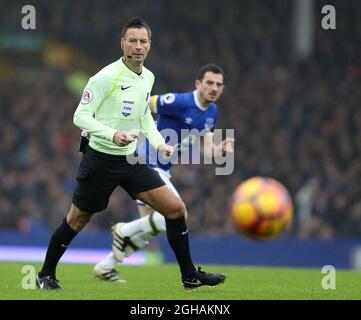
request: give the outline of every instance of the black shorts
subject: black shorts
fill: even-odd
[[[156,171],[150,168],[145,164],[128,164],[126,156],[109,155],[95,150],[87,146],[79,167],[77,178],[77,185],[73,197],[72,202],[81,210],[88,213],[93,213],[101,211],[107,208],[110,196],[117,186],[123,187],[134,200],[139,193],[151,190],[166,185]]]

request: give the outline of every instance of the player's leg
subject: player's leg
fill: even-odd
[[[138,199],[137,201],[138,209],[141,218],[135,220],[124,224],[119,228],[124,237],[128,237],[130,242],[125,251],[129,254],[124,256],[128,256],[132,253],[138,249],[142,249],[153,239],[161,233],[166,232],[165,220],[163,215],[151,208],[147,205]],[[161,178],[176,196],[181,199],[180,195],[172,183],[170,179],[171,177],[169,172],[164,170],[160,168],[153,169],[158,172]],[[186,215],[187,218],[187,212]]]
[[[132,238],[140,233],[150,233],[156,235],[160,233],[165,231],[165,224],[164,217],[160,214],[151,209],[147,215],[127,223],[122,223],[121,228],[122,233],[125,237]]]
[[[122,261],[117,260],[114,255],[113,251],[112,251],[96,264],[93,270],[96,276],[102,280],[118,282],[127,282],[120,279],[115,268],[117,264],[121,263]],[[126,244],[124,250],[124,257],[129,257],[135,252],[147,246],[149,242],[154,236],[147,233],[140,232],[136,232],[136,234],[127,239]],[[143,206],[138,206],[141,217],[146,217],[155,210],[147,206],[141,205]],[[120,233],[122,227],[125,223],[121,222],[117,224],[120,229]],[[139,222],[140,219],[135,220],[135,222]]]
[[[164,216],[157,212],[146,204],[138,199],[137,200],[138,210],[140,218],[127,223],[120,223],[115,226],[120,231],[118,231],[121,236],[126,239],[126,244],[124,250],[124,255],[126,258],[138,250],[147,246],[149,242],[161,233],[166,231]],[[96,269],[102,268],[104,272],[115,267],[117,263],[122,262],[115,259],[114,255],[108,254],[105,258],[100,261],[95,269],[96,274],[99,274]],[[165,183],[178,198],[181,198],[178,192],[175,188],[170,179],[171,177],[169,172],[159,168],[154,168]]]
[[[140,218],[127,223],[119,222],[117,226],[122,237],[127,239],[124,251],[124,256],[128,257],[136,251],[145,247],[149,244],[149,242],[159,234],[165,231],[165,221],[163,216],[147,205],[140,200],[136,200]],[[95,265],[94,272],[97,277],[104,280],[117,281],[116,277],[112,275],[117,264],[123,262],[115,259],[113,252],[111,252]],[[178,197],[180,197],[177,191],[171,182],[169,173],[159,168],[156,169],[162,179]]]
[[[134,235],[129,238],[125,246],[124,252],[124,256],[128,257],[140,249],[145,247],[149,244],[149,240],[147,237],[148,233],[144,234],[140,232],[142,229],[141,222],[138,221],[143,219],[142,218],[146,217],[154,211],[153,209],[144,204],[138,206],[138,211],[140,215],[141,219],[137,219],[129,223],[125,223],[121,222],[117,224],[121,231],[121,227],[126,224],[133,224],[133,229],[135,229]],[[123,261],[118,261],[115,257],[113,251],[112,251],[107,255],[95,265],[93,270],[96,277],[102,280],[108,281],[119,282],[126,282],[125,280],[120,278],[115,268],[117,264],[121,263]],[[139,227],[139,231],[137,230]]]
[[[133,221],[137,223],[137,228],[134,234],[130,233],[130,237],[129,242],[125,249],[125,257],[128,257],[136,251],[145,247],[154,239],[159,235],[166,231],[165,220],[164,216],[150,208],[140,201],[138,199],[138,210],[140,213],[141,217],[147,217],[147,219],[138,219]],[[188,214],[186,210],[185,218],[188,219]],[[123,225],[127,225],[133,222],[130,222]],[[175,194],[179,196],[177,192]],[[143,205],[139,205],[140,202]],[[170,185],[167,183],[168,187]]]
[[[143,218],[147,216],[153,212],[155,211],[153,210],[155,209],[151,208],[139,200],[137,200],[137,206],[138,212],[141,218]]]
[[[129,239],[126,246],[125,251],[125,257],[128,257],[136,251],[145,247],[149,244],[149,240],[153,238],[145,236],[145,233],[148,234],[148,232],[143,233],[144,225],[149,225],[149,215],[154,213],[154,209],[151,208],[145,204],[138,200],[137,201],[137,207],[140,218],[127,223],[120,222],[120,230],[123,231],[123,226],[127,225],[131,225],[132,229],[128,228],[127,229],[129,233],[126,232]]]
[[[125,256],[128,256],[138,249],[144,248],[151,241],[160,234],[166,231],[165,222],[164,216],[147,205],[141,201],[137,200],[138,207],[138,211],[141,217],[145,217],[148,216],[148,219],[139,219],[134,221],[136,227],[138,227],[134,229],[134,235],[131,233],[126,233],[133,230],[125,228],[129,225],[134,223],[133,222],[127,223],[122,226],[123,233],[128,235],[133,245],[131,247],[127,245],[125,252]],[[160,168],[154,168],[154,170],[158,172],[161,178],[176,196],[181,199],[179,194],[172,182],[170,172],[164,170]],[[185,216],[187,220],[188,215],[187,210]]]

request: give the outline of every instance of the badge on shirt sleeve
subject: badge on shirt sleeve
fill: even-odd
[[[121,106],[121,112],[123,115],[123,116],[127,117],[132,114],[134,107],[134,101],[124,100],[123,99]]]
[[[167,104],[171,104],[175,101],[176,97],[173,93],[169,93],[161,96],[160,101],[161,105]]]
[[[82,96],[81,100],[81,104],[89,104],[91,102],[93,98],[93,94],[91,90],[89,89],[85,89]]]

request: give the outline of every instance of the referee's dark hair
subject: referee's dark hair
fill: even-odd
[[[147,30],[149,41],[151,38],[151,32],[150,28],[146,22],[140,17],[137,16],[137,17],[132,18],[127,22],[123,25],[121,33],[121,38],[125,38],[124,37],[126,33],[129,28],[144,28]]]
[[[201,82],[206,72],[212,72],[216,74],[222,74],[223,78],[223,82],[224,80],[224,72],[218,65],[214,64],[208,64],[206,65],[201,67],[198,72],[198,76],[197,79]]]

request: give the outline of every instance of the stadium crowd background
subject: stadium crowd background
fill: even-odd
[[[213,165],[177,165],[173,171],[173,179],[189,210],[192,231],[210,235],[230,234],[234,232],[228,215],[227,206],[232,191],[243,179],[256,175],[272,176],[285,184],[295,199],[301,199],[302,191],[311,190],[311,195],[296,206],[294,223],[289,235],[303,238],[361,237],[361,89],[361,44],[361,5],[359,1],[336,2],[337,16],[337,29],[325,31],[320,26],[322,1],[318,1],[315,10],[315,45],[313,54],[305,59],[298,58],[292,47],[292,1],[181,1],[156,1],[131,2],[115,1],[57,1],[34,1],[37,12],[37,30],[28,32],[67,43],[96,61],[98,69],[120,57],[119,36],[121,26],[130,16],[141,15],[149,24],[153,32],[151,53],[146,65],[157,75],[153,94],[192,90],[197,71],[201,65],[211,62],[218,63],[226,72],[226,89],[218,104],[220,112],[218,128],[235,128],[235,172],[229,176],[215,176]],[[16,229],[22,232],[37,232],[57,226],[68,210],[75,183],[75,176],[80,157],[77,152],[80,130],[73,125],[72,116],[81,96],[71,91],[67,85],[67,71],[39,63],[36,67],[36,77],[18,77],[14,82],[2,77],[0,81],[0,228]],[[106,214],[99,214],[87,228],[88,233],[109,229],[111,222],[131,220],[137,216],[135,204],[124,191],[119,190],[113,194]],[[1,7],[0,29],[2,34],[20,31],[20,5],[14,6],[13,1],[0,1]],[[301,216],[302,207],[311,206],[311,216]],[[25,62],[18,60],[18,72]]]

